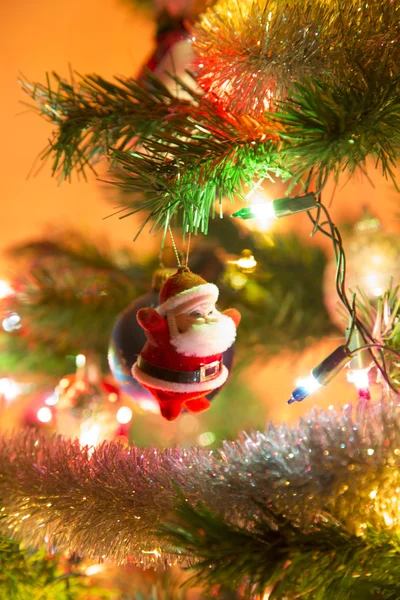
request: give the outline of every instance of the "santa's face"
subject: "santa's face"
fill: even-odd
[[[218,321],[218,316],[221,315],[216,309],[215,305],[206,303],[199,306],[187,312],[174,316],[179,333],[184,333],[196,325],[197,326]]]
[[[187,356],[192,356],[203,357],[221,353],[228,349],[234,342],[236,335],[236,328],[232,319],[218,311],[214,304],[204,303],[184,313],[173,315],[178,332],[171,336],[171,343],[178,352]]]

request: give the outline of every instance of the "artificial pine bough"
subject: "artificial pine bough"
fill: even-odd
[[[48,600],[84,600],[91,597],[101,600],[112,597],[109,592],[93,586],[87,578],[73,571],[71,567],[72,561],[68,566],[68,561],[64,560],[65,565],[59,556],[49,554],[43,549],[36,551],[22,548],[19,542],[0,535],[0,597],[5,600],[31,600],[35,599]]]
[[[165,229],[173,216],[179,214],[179,222],[185,230],[207,232],[209,218],[220,212],[216,205],[224,198],[245,197],[245,184],[251,184],[255,178],[280,177],[295,183],[312,180],[320,192],[330,175],[337,177],[346,169],[350,175],[357,169],[365,170],[367,157],[373,157],[377,167],[394,180],[394,166],[400,151],[398,26],[400,3],[381,0],[369,3],[346,0],[299,0],[284,4],[270,0],[220,0],[194,26],[194,47],[201,54],[193,67],[195,76],[205,90],[194,91],[181,84],[190,100],[175,98],[164,84],[149,72],[139,81],[121,77],[110,83],[98,75],[76,76],[69,82],[56,74],[43,85],[22,81],[23,88],[36,104],[37,111],[57,127],[41,158],[53,157],[52,172],[61,178],[70,177],[73,171],[84,175],[105,153],[114,165],[120,166],[118,184],[128,191],[144,193],[146,198],[126,199],[124,215],[147,211],[156,229]]]
[[[147,564],[169,564],[178,561],[192,569],[197,579],[208,584],[246,582],[250,594],[273,586],[275,598],[398,598],[400,594],[399,506],[400,426],[399,397],[391,397],[376,405],[355,410],[348,406],[341,410],[315,411],[293,428],[269,425],[265,432],[242,436],[237,442],[227,442],[216,452],[199,449],[124,448],[117,443],[105,443],[90,451],[75,442],[32,433],[24,438],[17,435],[0,439],[0,492],[9,530],[29,544],[42,543],[45,537],[61,551],[73,549],[81,555]]]

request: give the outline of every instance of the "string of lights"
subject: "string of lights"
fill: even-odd
[[[369,369],[372,364],[376,366],[388,388],[397,393],[397,388],[393,383],[386,367],[384,352],[389,352],[400,358],[400,354],[390,347],[375,340],[372,334],[358,316],[356,306],[356,293],[349,299],[346,287],[346,257],[341,234],[331,218],[328,209],[322,202],[321,195],[313,192],[308,192],[300,196],[280,198],[267,204],[255,204],[236,211],[232,216],[246,219],[267,215],[274,218],[281,218],[301,212],[306,212],[313,226],[311,237],[318,232],[329,238],[332,244],[336,266],[335,287],[339,299],[349,316],[350,325],[347,330],[346,343],[341,345],[312,370],[308,378],[300,380],[298,387],[294,390],[288,403],[299,402],[319,388],[328,384],[344,367],[350,363],[350,370],[361,373],[350,376],[350,380],[355,380],[360,399],[369,400],[369,395],[367,378]],[[362,366],[356,365],[355,358],[363,352]],[[315,216],[311,213],[313,209],[317,210]],[[364,359],[367,350],[369,359]]]
[[[364,349],[369,349],[369,353],[372,361],[378,369],[387,385],[393,391],[397,393],[397,389],[393,384],[385,366],[383,351],[392,351],[388,346],[378,344],[361,320],[357,317],[355,295],[353,293],[353,301],[349,302],[346,289],[346,258],[341,235],[337,227],[333,222],[331,218],[328,210],[321,200],[320,194],[318,200],[319,208],[315,219],[309,212],[307,213],[314,226],[313,235],[318,231],[325,235],[331,240],[333,247],[336,264],[336,271],[335,284],[337,293],[340,301],[348,312],[351,323],[349,341],[354,326],[358,330],[364,342]],[[372,351],[372,348],[379,349],[380,361]],[[321,211],[323,211],[327,221],[320,222]],[[328,225],[328,232],[324,227]]]

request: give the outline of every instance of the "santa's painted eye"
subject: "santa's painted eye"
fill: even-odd
[[[198,311],[194,311],[190,313],[190,315],[196,317],[200,317],[202,316],[200,312]]]
[[[214,312],[214,310],[210,310],[212,311],[209,311],[208,316],[212,315]]]

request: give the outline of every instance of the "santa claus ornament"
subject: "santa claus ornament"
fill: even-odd
[[[147,341],[132,370],[133,377],[152,394],[159,404],[162,416],[170,421],[175,420],[184,408],[194,413],[206,410],[211,405],[206,395],[226,382],[229,372],[224,364],[222,355],[234,342],[241,315],[236,309],[228,309],[222,313],[218,311],[215,305],[218,299],[219,291],[216,285],[209,283],[185,267],[180,267],[175,274],[168,278],[159,292],[159,304],[157,308],[141,308],[137,314],[137,320],[146,333]]]

